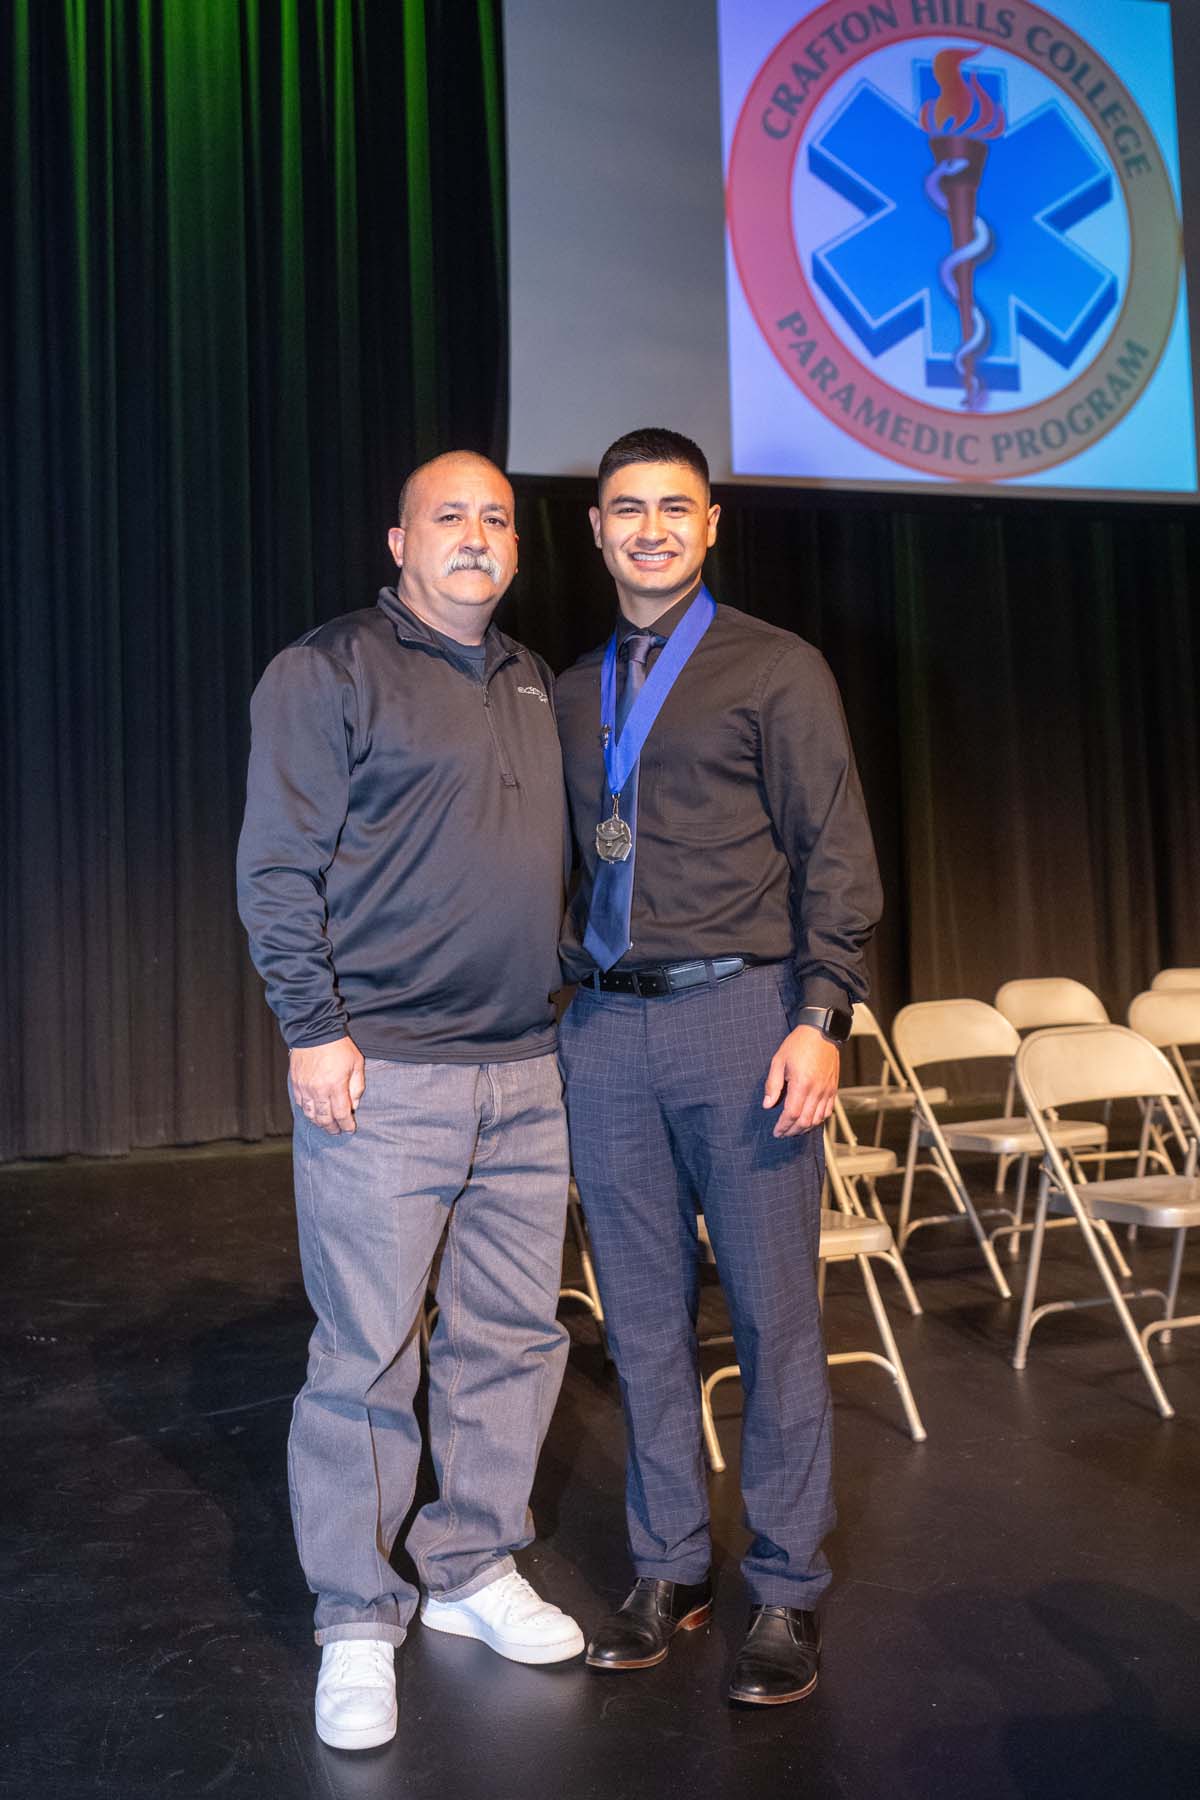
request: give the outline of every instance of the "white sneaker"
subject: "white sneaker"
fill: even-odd
[[[316,1688],[315,1723],[317,1734],[325,1744],[341,1749],[366,1749],[386,1743],[397,1733],[397,1711],[393,1645],[388,1641],[369,1639],[347,1639],[325,1644]]]
[[[482,1641],[502,1656],[523,1664],[548,1664],[570,1659],[584,1650],[584,1637],[576,1622],[551,1603],[541,1599],[525,1578],[513,1569],[462,1600],[441,1601],[431,1596],[423,1599],[420,1610],[423,1623],[438,1631]]]

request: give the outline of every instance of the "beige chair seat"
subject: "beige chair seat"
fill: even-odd
[[[1026,1116],[1012,1116],[942,1124],[942,1134],[953,1150],[1015,1157],[1028,1156],[1040,1159],[1043,1153],[1042,1140]],[[1055,1142],[1063,1149],[1082,1149],[1107,1144],[1108,1128],[1103,1123],[1086,1121],[1060,1121],[1054,1127]]]
[[[819,1257],[825,1261],[861,1255],[886,1254],[892,1247],[892,1233],[887,1225],[873,1218],[822,1210],[820,1217],[820,1234]]]
[[[832,1353],[826,1358],[831,1365],[868,1362],[884,1367],[896,1384],[913,1441],[924,1441],[926,1432],[917,1409],[869,1260],[873,1255],[890,1259],[895,1250],[891,1228],[880,1219],[822,1209],[820,1219],[818,1295],[824,1304],[824,1266],[831,1261],[856,1260],[884,1351],[857,1350]],[[726,1467],[712,1414],[712,1393],[724,1381],[740,1378],[740,1367],[734,1363],[722,1366],[701,1380],[700,1400],[703,1435],[711,1467],[719,1474]],[[710,1261],[714,1261],[710,1237],[703,1215],[697,1217],[697,1232]],[[728,1334],[699,1339],[701,1349],[735,1341]]]
[[[1076,1190],[1089,1217],[1117,1223],[1172,1229],[1185,1229],[1200,1224],[1200,1178],[1177,1174],[1105,1179],[1088,1183]],[[1065,1195],[1051,1192],[1050,1207],[1057,1212],[1069,1212],[1071,1208]]]
[[[890,1112],[911,1111],[913,1104],[913,1093],[906,1087],[861,1085],[840,1088],[839,1097],[847,1112]],[[934,1087],[925,1090],[931,1104],[937,1105],[945,1102],[949,1096],[944,1088]]]
[[[891,1250],[893,1238],[890,1226],[873,1218],[822,1209],[820,1216],[819,1259],[826,1260],[863,1255],[886,1254]],[[697,1221],[699,1239],[712,1258],[711,1243],[705,1219],[701,1215]]]
[[[845,1179],[868,1178],[872,1179],[898,1172],[898,1160],[894,1151],[886,1148],[864,1145],[849,1146],[838,1144],[833,1151],[838,1172]]]

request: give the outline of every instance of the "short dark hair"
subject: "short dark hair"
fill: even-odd
[[[598,470],[598,486],[601,490],[608,479],[622,468],[637,463],[672,463],[686,466],[699,475],[708,488],[710,481],[709,466],[703,451],[693,440],[670,429],[659,427],[648,427],[634,430],[622,436],[610,445],[601,458]]]

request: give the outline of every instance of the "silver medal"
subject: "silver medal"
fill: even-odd
[[[632,849],[633,839],[630,827],[619,815],[619,797],[614,794],[612,815],[597,825],[595,836],[597,854],[603,860],[610,863],[621,863],[628,859]]]

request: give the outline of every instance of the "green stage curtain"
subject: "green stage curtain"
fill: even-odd
[[[0,1157],[179,1143],[283,1129],[288,1118],[278,1047],[233,909],[232,861],[243,789],[249,690],[269,655],[319,618],[369,602],[390,568],[384,538],[404,470],[449,440],[497,453],[503,408],[502,118],[493,0],[7,0],[0,67],[7,181],[0,278],[5,427],[0,437],[0,698],[4,840],[0,1000],[6,1025],[0,1100]]]

